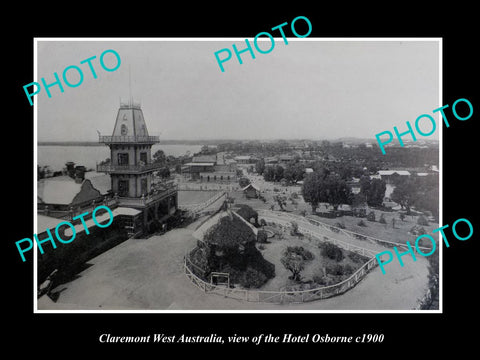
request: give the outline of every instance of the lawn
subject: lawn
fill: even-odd
[[[378,210],[374,210],[376,217],[376,221],[374,222],[369,221],[365,218],[361,218],[350,216],[343,216],[335,218],[327,218],[314,215],[307,215],[308,217],[330,225],[338,225],[339,222],[344,225],[346,230],[392,242],[401,243],[406,243],[408,240],[413,246],[418,235],[409,234],[410,229],[416,225],[417,225],[418,216],[406,216],[403,222],[399,217],[399,213],[395,211],[388,212]],[[437,223],[429,223],[429,226],[422,226],[428,234],[432,234],[432,230],[433,230],[439,227]],[[381,215],[383,214],[387,224],[382,224],[378,221]],[[366,226],[359,226],[358,223],[359,223],[361,219]],[[393,228],[392,218],[395,220],[395,228]]]
[[[200,204],[206,201],[214,196],[218,194],[218,191],[184,190],[178,190],[178,200],[179,206],[186,205]]]
[[[264,258],[275,265],[275,277],[258,290],[280,291],[286,287],[302,290],[332,285],[340,282],[347,278],[362,266],[369,258],[359,256],[349,251],[339,248],[343,258],[339,261],[329,258],[321,248],[321,246],[327,243],[316,239],[311,239],[307,236],[302,237],[291,235],[288,231],[283,231],[275,225],[269,224],[268,228],[277,233],[274,237],[269,239],[269,243],[263,244],[257,244],[257,248],[261,251]],[[312,253],[314,257],[312,260],[306,261],[304,270],[300,272],[301,277],[301,281],[297,282],[291,279],[292,272],[287,270],[281,261],[283,253],[288,246],[300,246]]]

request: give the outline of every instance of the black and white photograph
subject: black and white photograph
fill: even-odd
[[[419,115],[429,112],[438,124],[439,114],[431,111],[440,107],[441,39],[290,39],[287,44],[281,37],[272,42],[267,37],[261,41],[199,39],[193,40],[141,39],[88,41],[84,39],[38,39],[36,57],[44,91],[36,95],[37,107],[37,234],[40,241],[52,234],[56,247],[46,240],[37,251],[37,310],[156,310],[173,311],[190,310],[351,311],[440,310],[438,240],[430,241],[440,222],[439,134],[428,120],[414,122]],[[377,134],[396,126],[402,134],[390,144]],[[236,53],[243,63],[233,58],[219,67],[214,52]],[[419,129],[408,134],[407,120]],[[274,50],[264,55],[256,50],[270,47]],[[58,84],[53,84],[55,71],[62,76]]]
[[[431,357],[452,349],[473,350],[476,333],[468,327],[475,317],[478,229],[476,157],[478,110],[475,10],[467,4],[438,5],[353,3],[283,4],[220,4],[183,2],[180,9],[165,3],[29,4],[5,12],[13,21],[4,21],[5,98],[3,191],[4,263],[2,277],[7,349],[18,356],[31,348],[37,357],[76,356],[192,356],[212,358],[231,356],[333,357],[383,357],[402,352],[400,356]]]

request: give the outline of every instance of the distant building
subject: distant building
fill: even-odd
[[[247,155],[248,156],[235,156],[234,159],[238,164],[249,164],[254,163],[254,162],[251,156]]]
[[[410,177],[411,175],[412,174],[408,171],[404,170],[379,170],[378,173],[378,177],[376,178],[379,178],[383,180],[388,184],[393,183],[396,178],[403,177]]]
[[[260,189],[256,186],[253,184],[251,183],[242,189],[247,199],[248,198],[258,198],[260,194]]]
[[[202,182],[218,182],[222,183],[229,182],[237,182],[236,168],[236,164],[225,159],[225,152],[220,152],[213,155],[206,155],[194,156],[191,162],[183,165],[182,170],[183,176],[187,179],[194,180],[198,180]]]

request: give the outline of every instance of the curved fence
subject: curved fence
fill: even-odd
[[[193,263],[190,259],[191,252],[187,253],[184,258],[184,267],[186,275],[190,280],[194,284],[206,293],[216,294],[235,299],[253,302],[278,303],[278,304],[289,303],[299,303],[324,299],[339,295],[346,292],[357,284],[378,264],[374,256],[375,252],[369,249],[362,248],[330,237],[326,238],[309,230],[299,226],[299,230],[322,241],[329,241],[347,250],[355,252],[364,255],[373,255],[363,266],[346,279],[336,284],[332,285],[303,290],[298,290],[285,288],[279,291],[274,291],[254,290],[216,285],[205,280],[207,274],[205,270]]]
[[[282,212],[274,212],[267,210],[257,210],[258,214],[271,219],[272,215],[275,217],[279,217],[284,218],[288,221],[294,221],[298,223],[307,223],[327,230],[334,233],[340,233],[352,238],[360,240],[368,240],[378,244],[384,247],[392,248],[394,246],[399,248],[408,249],[408,247],[406,244],[398,243],[377,238],[370,236],[357,233],[318,221],[318,220],[306,217],[305,218],[300,216]],[[431,250],[431,248],[429,247],[418,246],[419,249],[426,250]]]
[[[224,196],[226,200],[227,194],[225,191],[222,191],[207,200],[201,203],[185,205],[181,206],[181,209],[185,210],[192,214],[192,215],[197,214],[199,213],[212,204]]]

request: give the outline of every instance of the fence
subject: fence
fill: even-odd
[[[190,259],[190,252],[184,256],[184,267],[186,274],[190,281],[206,293],[222,295],[225,297],[252,302],[260,302],[284,304],[285,303],[299,303],[324,299],[342,294],[352,288],[364,278],[370,270],[377,266],[377,262],[374,256],[348,278],[338,283],[333,285],[304,290],[285,289],[278,291],[251,290],[247,289],[221,286],[209,283],[201,278],[206,276],[206,271],[193,263]],[[364,255],[368,254],[371,255],[375,253],[371,250],[359,247],[330,237],[329,241],[346,249]],[[307,229],[298,227],[298,229],[323,241],[325,239],[319,235]]]
[[[182,204],[181,209],[188,211],[190,214],[195,215],[193,214],[198,214],[203,210],[218,200],[223,197],[227,198],[227,194],[224,190],[216,195],[210,198],[202,203],[197,204],[183,205]]]
[[[308,223],[322,228],[335,233],[341,233],[351,238],[363,240],[369,240],[382,246],[391,248],[395,246],[404,249],[408,249],[408,246],[406,244],[398,243],[381,239],[376,238],[371,236],[360,234],[344,229],[331,225],[324,223],[315,219],[309,218],[304,218],[297,215],[281,212],[274,212],[266,210],[258,210],[259,215],[263,213],[265,217],[269,217],[269,215],[277,217],[283,217],[295,222],[302,223]],[[418,246],[418,249],[425,250],[431,250],[431,248],[427,247]],[[416,247],[414,247],[415,252]]]

